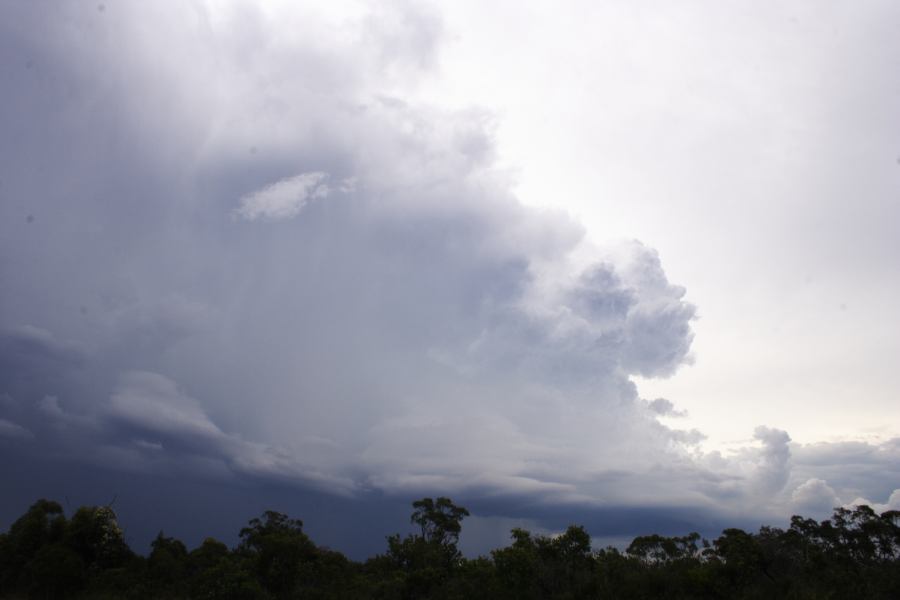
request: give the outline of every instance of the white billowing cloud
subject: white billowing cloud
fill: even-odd
[[[277,221],[295,217],[311,201],[327,197],[331,191],[327,183],[328,174],[321,172],[309,172],[280,180],[252,193],[244,195],[240,200],[240,207],[236,209],[234,214],[238,218],[250,221],[259,220]]]
[[[829,515],[832,509],[841,505],[840,499],[836,496],[835,490],[830,487],[826,481],[816,478],[811,478],[795,488],[791,495],[791,503],[795,510],[804,515],[818,517]]]
[[[881,503],[869,500],[865,498],[859,497],[848,503],[847,504],[848,507],[863,505],[867,505],[873,509],[876,513],[882,513],[888,511],[900,511],[900,489],[893,490],[885,503]]]
[[[694,456],[697,465],[703,469],[698,475],[706,494],[737,510],[759,514],[777,515],[790,511],[788,491],[793,474],[792,453],[789,435],[784,431],[759,425],[754,432],[753,441],[726,454],[716,451],[706,453],[698,452]]]
[[[787,482],[790,472],[789,462],[791,454],[789,444],[790,438],[787,432],[780,430],[759,425],[754,432],[754,439],[763,443],[763,449],[759,456],[756,478],[759,486],[759,492],[763,494],[774,494],[780,492]]]

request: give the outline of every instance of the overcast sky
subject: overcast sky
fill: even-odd
[[[205,534],[233,531],[264,507],[305,519],[316,539],[356,555],[379,551],[385,533],[402,528],[410,499],[447,494],[474,509],[466,544],[474,552],[502,543],[512,525],[551,532],[574,520],[611,543],[634,534],[780,521],[797,512],[822,518],[833,506],[862,501],[900,509],[900,323],[895,308],[900,302],[900,9],[894,2],[532,2],[374,3],[34,2],[0,4],[0,446],[8,488],[0,504],[2,527],[38,495],[99,503],[113,497],[138,546],[161,527],[195,544]]]

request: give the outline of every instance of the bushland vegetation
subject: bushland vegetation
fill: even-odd
[[[673,537],[650,535],[636,537],[624,551],[611,547],[595,550],[585,529],[574,524],[557,536],[536,535],[520,528],[511,531],[511,544],[477,558],[464,558],[457,547],[466,509],[443,497],[414,501],[411,522],[417,526],[415,534],[388,536],[385,551],[363,562],[352,561],[340,553],[317,545],[304,533],[302,521],[268,510],[242,528],[235,548],[209,537],[191,550],[182,541],[159,533],[145,557],[129,549],[111,506],[81,507],[68,518],[57,501],[38,500],[0,536],[0,598],[269,599],[305,598],[322,599],[569,599],[592,598],[629,599],[669,598],[676,599],[799,599],[900,598],[900,511],[877,513],[867,506],[835,509],[832,518],[820,522],[795,515],[788,528],[762,527],[757,533],[727,528],[717,539],[707,540],[694,533]]]

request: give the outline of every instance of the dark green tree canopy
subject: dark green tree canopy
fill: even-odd
[[[427,541],[443,544],[456,544],[461,530],[461,521],[470,514],[468,510],[454,504],[448,497],[440,497],[435,500],[431,498],[423,498],[412,503],[414,510],[410,519],[411,523],[419,525],[422,537]]]
[[[821,521],[795,516],[787,529],[764,526],[754,533],[732,527],[710,542],[691,532],[683,536],[643,535],[634,539],[624,553],[615,548],[593,549],[588,531],[574,524],[556,535],[537,535],[523,529],[512,530],[512,544],[492,551],[488,557],[464,558],[457,547],[462,521],[470,513],[447,498],[415,500],[410,521],[420,527],[416,534],[388,536],[386,552],[359,564],[337,552],[316,546],[303,530],[303,522],[269,510],[240,530],[240,542],[234,549],[209,537],[191,552],[182,541],[159,532],[145,558],[130,551],[111,507],[81,507],[68,520],[59,504],[45,499],[35,503],[0,536],[0,598],[185,599],[271,600],[288,598],[399,600],[525,600],[628,599],[796,600],[860,598],[882,600],[900,599],[900,512],[877,513],[868,506],[835,509],[832,518]]]

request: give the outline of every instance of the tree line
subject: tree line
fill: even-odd
[[[457,547],[462,521],[470,512],[445,497],[421,499],[412,503],[411,523],[419,527],[415,534],[388,536],[386,551],[360,563],[316,544],[304,533],[302,521],[268,510],[241,529],[238,544],[232,548],[210,537],[190,551],[181,540],[158,533],[146,558],[129,549],[111,506],[82,506],[68,519],[58,502],[39,499],[0,536],[0,598],[269,599],[305,598],[322,599],[569,599],[592,598],[629,599],[671,598],[676,599],[791,599],[900,598],[900,510],[878,514],[867,506],[835,509],[832,518],[821,521],[794,516],[786,529],[765,526],[755,533],[729,528],[711,542],[694,533],[672,537],[649,535],[636,537],[624,552],[612,547],[595,550],[584,527],[573,525],[557,536],[535,535],[523,529],[512,529],[510,545],[474,559],[464,558]]]

